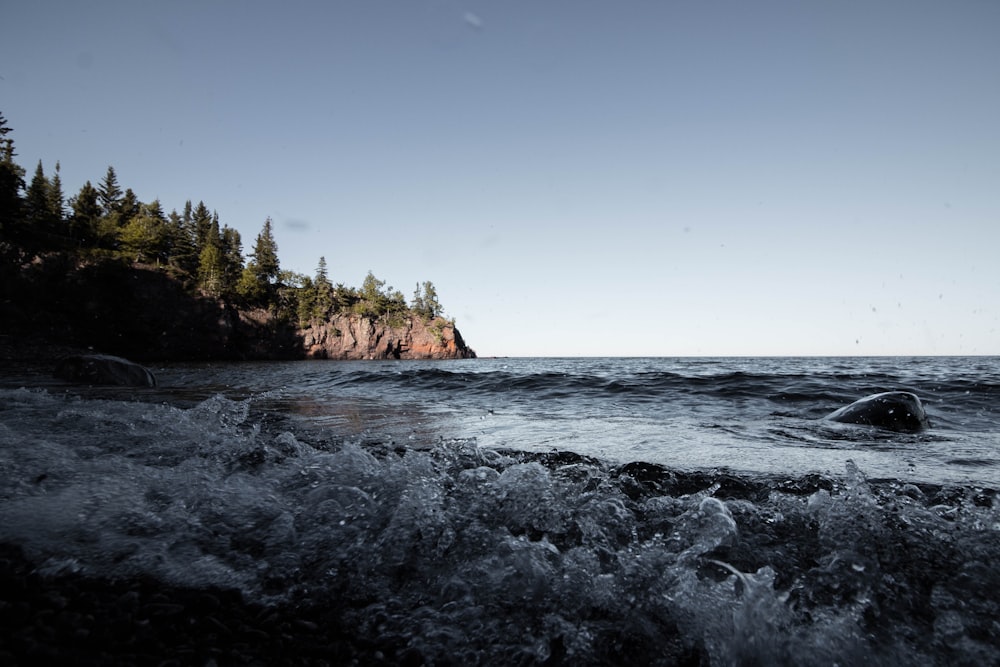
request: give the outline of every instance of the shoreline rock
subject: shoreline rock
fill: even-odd
[[[73,355],[62,359],[57,365],[54,373],[55,377],[76,383],[141,387],[157,387],[156,377],[149,369],[121,357],[101,354],[87,354],[85,355]]]

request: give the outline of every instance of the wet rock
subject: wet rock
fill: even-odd
[[[149,369],[121,357],[99,354],[90,355],[75,355],[62,359],[57,366],[54,375],[59,378],[73,382],[91,384],[145,387],[156,387],[156,378]]]

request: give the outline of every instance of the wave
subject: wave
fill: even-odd
[[[992,627],[998,608],[1000,537],[995,492],[984,488],[870,480],[851,462],[841,475],[763,476],[713,470],[687,471],[641,462],[619,463],[568,452],[535,453],[483,447],[471,437],[405,444],[322,438],[287,430],[287,423],[259,419],[250,402],[214,397],[190,409],[116,401],[88,401],[18,390],[5,394],[0,453],[4,482],[0,508],[0,542],[19,545],[44,581],[76,581],[71,590],[90,591],[80,580],[124,581],[141,595],[151,578],[169,589],[234,590],[288,632],[309,634],[305,645],[282,640],[290,663],[302,648],[336,650],[343,662],[505,664],[869,664],[994,663],[1000,658],[1000,639]],[[167,596],[156,613],[196,614]],[[432,381],[451,383],[457,378],[432,374]]]

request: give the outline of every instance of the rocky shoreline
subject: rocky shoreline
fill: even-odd
[[[0,361],[11,356],[29,360],[32,350],[52,350],[44,355],[55,362],[57,350],[111,354],[142,362],[165,361],[219,361],[325,359],[361,360],[372,359],[456,359],[476,357],[452,321],[439,317],[423,317],[410,309],[387,317],[339,312],[326,321],[314,320],[304,326],[266,308],[235,305],[220,299],[190,293],[182,283],[155,267],[133,266],[112,262],[93,265],[75,264],[59,256],[31,264],[27,270],[7,272],[0,286]]]

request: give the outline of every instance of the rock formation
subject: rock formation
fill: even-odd
[[[312,358],[341,359],[446,359],[475,358],[475,352],[466,345],[460,334],[452,323],[440,317],[427,321],[417,315],[411,315],[396,323],[390,324],[380,319],[375,320],[354,315],[339,315],[326,322],[299,331],[305,356]]]
[[[181,281],[154,267],[133,266],[113,261],[89,263],[58,255],[40,259],[19,271],[0,275],[0,338],[7,348],[64,346],[78,350],[96,350],[139,361],[249,360],[290,360],[308,358],[353,359],[447,359],[476,357],[451,322],[439,317],[426,321],[413,311],[373,318],[347,312],[306,328],[265,308],[253,308],[191,293]]]

